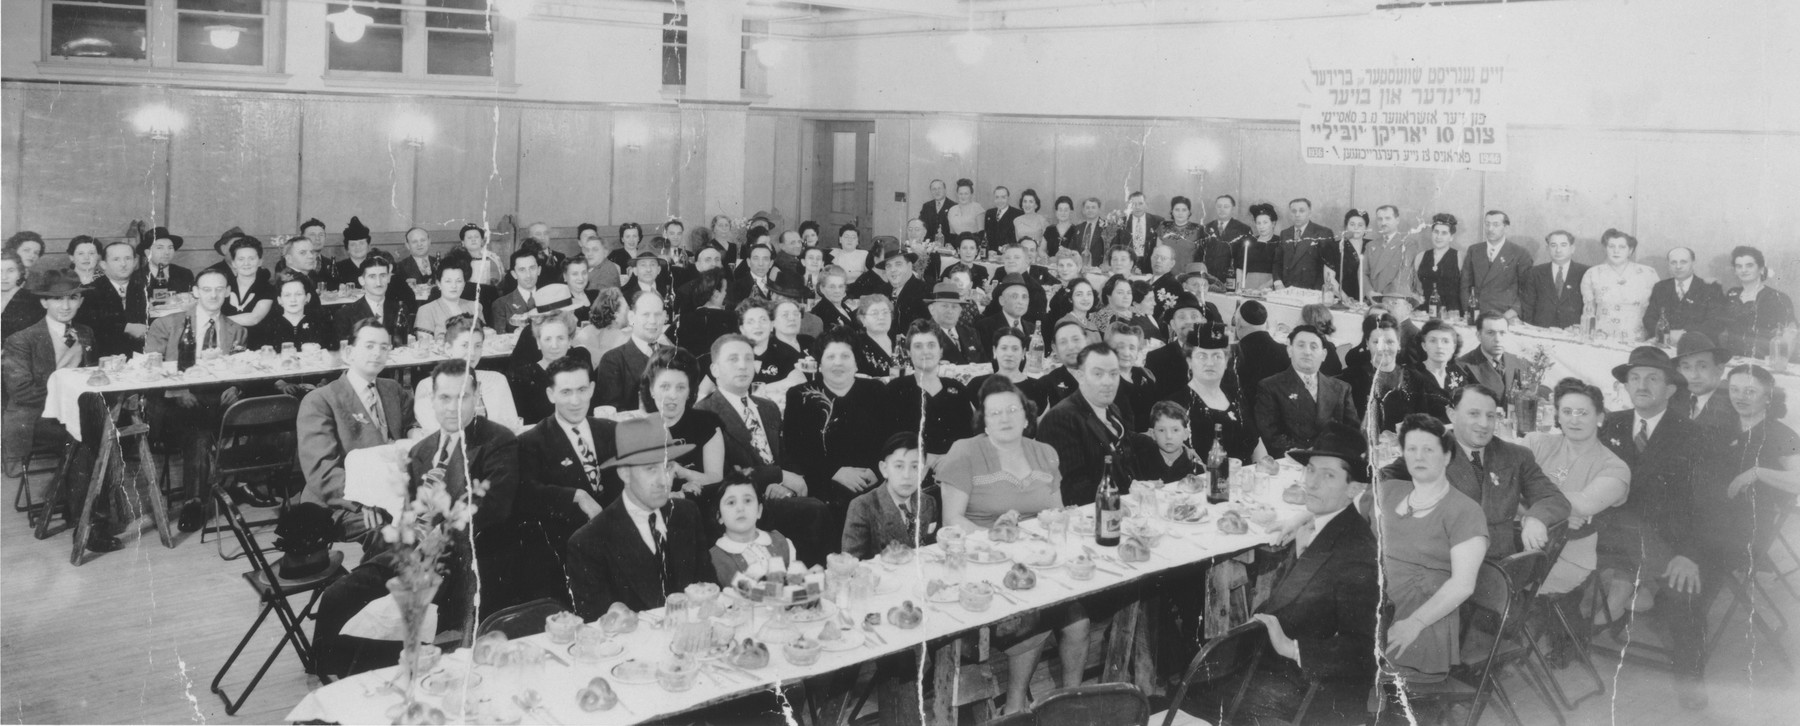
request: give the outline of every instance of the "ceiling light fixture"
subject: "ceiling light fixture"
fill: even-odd
[[[326,20],[331,23],[335,37],[340,41],[346,43],[353,43],[358,41],[363,37],[368,25],[374,21],[370,16],[359,13],[353,4],[348,6],[342,11],[327,15]]]
[[[243,27],[231,25],[213,25],[205,27],[210,44],[214,47],[221,50],[229,50],[235,48],[238,44],[242,34],[246,31]]]

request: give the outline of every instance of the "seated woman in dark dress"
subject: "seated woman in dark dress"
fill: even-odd
[[[752,384],[769,384],[783,381],[796,373],[796,367],[801,357],[800,353],[792,348],[775,340],[773,336],[774,325],[771,303],[755,296],[742,301],[737,308],[738,332],[751,341],[758,363]]]
[[[667,428],[673,444],[691,444],[695,448],[674,460],[675,486],[682,495],[697,499],[702,511],[712,511],[711,499],[704,499],[725,476],[725,445],[719,417],[712,412],[693,409],[700,377],[695,357],[680,348],[663,348],[647,363],[639,390],[641,410],[658,419]]]
[[[737,330],[736,316],[724,306],[729,279],[725,269],[715,268],[700,273],[696,282],[685,288],[694,298],[694,306],[681,314],[675,334],[675,340],[679,346],[697,358],[709,353],[712,343],[720,336]]]
[[[307,280],[291,273],[284,273],[279,283],[279,293],[276,299],[280,309],[249,330],[247,348],[251,350],[259,350],[267,345],[279,352],[285,344],[291,344],[300,351],[308,343],[314,343],[327,350],[336,349],[338,345],[331,321],[321,313],[308,314],[311,297]]]
[[[221,306],[220,313],[246,329],[253,328],[269,315],[275,304],[276,291],[270,280],[269,271],[262,267],[263,249],[260,241],[252,237],[240,237],[230,243],[228,260],[230,283],[225,300]]]
[[[1739,246],[1732,251],[1732,267],[1740,284],[1727,291],[1722,316],[1723,328],[1720,343],[1737,355],[1759,358],[1768,356],[1772,339],[1797,322],[1793,300],[1788,295],[1765,284],[1769,274],[1763,253],[1755,247]]]
[[[941,357],[938,326],[930,320],[918,320],[908,330],[905,339],[912,366],[911,374],[897,378],[887,384],[886,395],[892,432],[916,432],[922,434],[928,464],[948,451],[953,443],[969,436],[973,412],[970,394],[965,385],[953,379],[940,378],[936,373]]]
[[[1392,316],[1385,313],[1374,313],[1364,319],[1364,343],[1346,355],[1346,371],[1335,377],[1351,385],[1353,401],[1367,428],[1379,431],[1391,431],[1411,409],[1408,393],[1401,383],[1404,379],[1403,367],[1399,362],[1400,346],[1399,325]],[[1372,421],[1367,415],[1372,401],[1378,414]]]
[[[827,331],[819,342],[819,378],[787,390],[781,435],[784,461],[806,479],[809,495],[827,502],[841,515],[848,507],[852,498],[878,484],[877,466],[878,451],[887,434],[888,424],[884,422],[884,403],[887,398],[882,382],[858,376],[856,346],[861,334],[846,327]]]
[[[883,380],[902,374],[907,354],[897,344],[891,329],[894,319],[894,306],[887,296],[872,294],[862,297],[857,308],[857,315],[861,329],[858,333],[856,348],[858,374],[868,377]]]
[[[567,355],[574,355],[583,360],[588,359],[588,350],[572,345],[572,335],[576,327],[573,315],[564,310],[535,321],[521,331],[521,339],[528,335],[535,346],[535,357],[515,356],[507,375],[516,410],[525,424],[534,424],[555,413],[547,392],[553,379],[547,370],[550,364]],[[592,360],[587,363],[592,368]]]
[[[1421,329],[1420,337],[1426,356],[1424,361],[1405,366],[1402,372],[1403,379],[1400,385],[1406,389],[1405,395],[1411,401],[1411,412],[1427,414],[1440,421],[1447,421],[1450,394],[1462,386],[1477,380],[1456,358],[1460,352],[1460,337],[1450,324],[1434,318]]]
[[[1186,342],[1188,367],[1190,374],[1185,403],[1188,411],[1192,450],[1200,457],[1207,457],[1217,439],[1228,457],[1241,462],[1253,461],[1259,438],[1246,416],[1248,409],[1237,390],[1224,388],[1223,381],[1231,366],[1230,342],[1222,323],[1204,323],[1193,327]]]
[[[821,320],[824,330],[828,331],[840,327],[849,327],[854,330],[859,326],[854,312],[847,305],[848,275],[841,267],[828,266],[823,270],[817,289],[819,298],[810,311]]]

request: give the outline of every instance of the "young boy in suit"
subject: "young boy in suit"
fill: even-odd
[[[940,518],[939,505],[934,497],[921,491],[922,453],[917,433],[903,432],[892,435],[882,446],[878,467],[885,484],[860,495],[850,503],[842,538],[842,551],[863,560],[878,556],[891,543],[898,542],[914,548],[933,543]]]

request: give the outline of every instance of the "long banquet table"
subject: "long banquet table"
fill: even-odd
[[[749,672],[726,665],[705,665],[692,690],[671,693],[655,683],[624,683],[611,672],[622,663],[634,659],[653,665],[670,657],[670,634],[651,622],[661,620],[661,609],[641,614],[638,630],[615,637],[624,648],[592,665],[574,660],[568,645],[552,644],[544,633],[523,639],[525,647],[549,650],[565,662],[546,661],[541,667],[472,665],[469,648],[443,655],[437,674],[420,679],[420,702],[443,709],[452,721],[552,723],[631,723],[662,719],[753,693],[827,675],[892,654],[962,635],[1020,613],[1040,610],[1092,594],[1130,584],[1180,567],[1235,555],[1256,547],[1283,544],[1306,515],[1303,508],[1281,502],[1281,490],[1300,478],[1300,470],[1290,462],[1279,474],[1257,479],[1244,500],[1274,509],[1275,521],[1267,528],[1252,524],[1248,534],[1226,535],[1216,528],[1217,508],[1198,524],[1177,524],[1159,520],[1168,532],[1147,561],[1128,565],[1112,560],[1114,549],[1095,546],[1091,536],[1071,532],[1057,546],[1058,565],[1037,570],[1037,587],[1019,592],[1000,584],[1012,562],[966,565],[964,579],[990,581],[998,591],[989,608],[974,613],[954,602],[939,604],[925,598],[925,582],[945,575],[938,545],[921,549],[911,563],[894,567],[874,562],[883,584],[866,603],[848,605],[854,622],[909,600],[926,610],[920,627],[902,630],[885,618],[876,630],[885,644],[851,629],[841,650],[826,650],[813,665],[793,665],[778,646],[770,644],[770,664]],[[345,678],[309,693],[287,716],[289,722],[316,720],[344,723],[392,723],[403,698],[382,686],[396,678],[397,666]],[[578,708],[576,692],[596,676],[606,677],[619,698],[619,705],[609,712],[587,713]],[[1101,554],[1092,580],[1072,580],[1064,564],[1084,547]],[[1033,520],[1025,522],[1027,538],[1018,543],[993,543],[993,548],[1014,557],[1042,532]],[[751,637],[770,620],[765,609],[758,608],[748,622],[735,627],[735,640]],[[529,687],[541,695],[543,708],[527,714],[512,699]],[[818,622],[798,626],[809,638],[825,625]],[[429,688],[445,681],[463,681],[463,688]],[[472,712],[453,709],[458,704],[477,704]],[[839,607],[828,602],[828,613]]]

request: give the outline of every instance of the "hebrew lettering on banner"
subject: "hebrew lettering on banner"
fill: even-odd
[[[1504,66],[1456,65],[1405,65],[1401,66],[1311,69],[1305,82],[1311,92],[1300,116],[1302,156],[1308,163],[1446,169],[1505,170],[1507,145],[1503,100]]]

